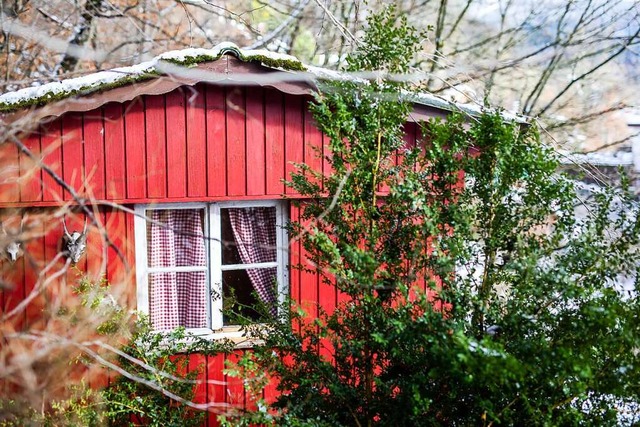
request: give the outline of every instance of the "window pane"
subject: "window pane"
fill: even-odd
[[[251,207],[249,208],[235,208],[221,209],[222,245],[222,261],[223,265],[238,264],[248,264],[268,262],[276,262],[276,207]]]
[[[169,273],[149,273],[149,303],[151,324],[155,330],[167,330],[182,326],[189,328],[200,328],[207,327],[207,272],[171,272]]]
[[[260,304],[264,305],[265,310],[275,315],[276,311],[276,288],[277,268],[266,268],[264,269],[255,269],[226,271],[222,273],[224,298],[223,301],[223,323],[226,325],[238,323],[234,316],[239,316],[248,320],[255,321],[262,321],[258,308]],[[256,288],[255,283],[262,284]]]
[[[176,210],[147,210],[147,215],[152,221],[147,221],[147,243],[148,265],[152,267],[205,266],[207,257],[204,236],[204,209],[180,209]]]

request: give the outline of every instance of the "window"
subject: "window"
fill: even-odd
[[[260,315],[256,309],[260,302],[270,310],[272,315],[277,315],[277,303],[285,298],[287,291],[286,281],[287,238],[284,226],[286,217],[282,201],[254,201],[248,202],[142,205],[136,207],[135,230],[138,310],[149,314],[154,330],[170,330],[182,326],[194,333],[209,333],[213,330],[226,331],[234,329],[233,318],[227,315],[231,312],[260,323]]]

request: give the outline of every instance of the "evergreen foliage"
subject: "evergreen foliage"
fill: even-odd
[[[558,174],[554,153],[541,144],[535,126],[508,122],[500,113],[487,111],[475,118],[456,115],[421,125],[422,143],[411,147],[402,140],[410,106],[405,95],[412,89],[407,83],[385,79],[383,73],[406,73],[421,36],[390,8],[371,18],[362,49],[348,58],[348,71],[381,71],[379,79],[330,83],[322,88],[312,108],[319,128],[329,138],[331,174],[325,176],[302,165],[288,184],[305,197],[300,221],[291,225],[292,236],[302,242],[311,262],[299,268],[320,270],[323,279],[348,297],[333,313],[322,313],[315,321],[294,307],[289,320],[261,330],[266,344],[244,359],[245,375],[275,375],[281,394],[269,409],[259,400],[257,409],[235,419],[236,424],[262,422],[296,426],[449,425],[614,425],[638,422],[640,323],[636,285],[624,288],[620,281],[637,276],[639,223],[637,204],[624,192],[601,191],[587,200],[580,200],[575,184]],[[587,218],[576,219],[574,205],[578,202],[587,207]]]

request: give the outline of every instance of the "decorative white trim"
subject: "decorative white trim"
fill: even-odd
[[[267,262],[265,263],[261,263],[239,264],[222,264],[220,267],[222,271],[244,270],[248,269],[261,268],[267,268],[278,267],[279,263],[277,262]]]
[[[146,218],[145,213],[146,207],[142,205],[135,206],[134,229],[134,239],[136,270],[136,291],[137,311],[148,314],[149,312],[149,297],[147,252],[146,235]]]

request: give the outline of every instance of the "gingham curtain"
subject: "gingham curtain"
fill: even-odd
[[[276,209],[272,207],[254,207],[252,208],[237,208],[229,209],[229,216],[234,236],[242,263],[247,264],[269,262],[276,262]],[[277,268],[246,269],[254,289],[263,303],[267,304],[270,308],[271,314],[275,316],[277,314],[275,286],[277,274]]]
[[[179,326],[190,328],[201,328],[207,326],[206,288],[207,286],[206,271],[199,272],[167,272],[150,274],[150,315],[153,328],[157,330],[174,329]],[[152,210],[150,216],[153,221],[148,229],[148,261],[150,267],[206,266],[206,254],[203,230],[203,210],[181,210]]]

